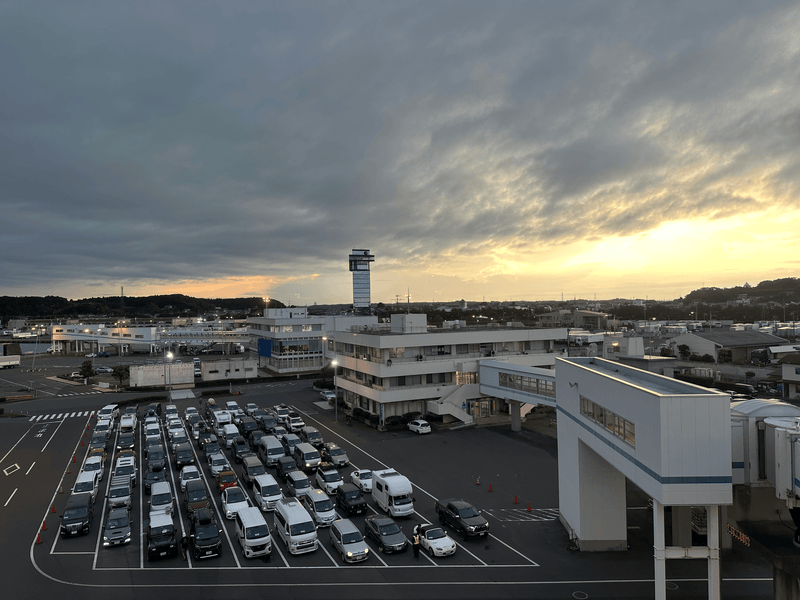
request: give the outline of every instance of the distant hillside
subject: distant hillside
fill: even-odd
[[[690,303],[696,302],[707,303],[724,303],[736,300],[743,296],[747,297],[752,301],[785,303],[800,302],[800,278],[785,278],[771,281],[764,281],[755,286],[747,284],[731,288],[704,288],[693,291],[685,297],[684,301]]]
[[[195,298],[179,294],[170,295],[139,297],[125,297],[123,306],[121,297],[94,298],[71,300],[56,296],[38,297],[0,297],[0,319],[6,320],[10,318],[58,318],[77,317],[86,315],[135,317],[154,316],[201,315],[214,312],[217,307],[223,311],[246,312],[250,310],[263,310],[264,302],[262,298],[243,298],[211,299]],[[283,308],[285,304],[270,298],[269,308]]]

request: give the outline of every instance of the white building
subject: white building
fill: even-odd
[[[250,338],[250,349],[259,353],[259,366],[274,374],[290,374],[320,371],[327,363],[324,354],[325,338],[333,331],[349,331],[353,328],[373,327],[377,325],[377,317],[345,315],[337,316],[309,316],[306,307],[290,308],[266,309],[264,316],[247,318],[247,322]]]
[[[467,423],[508,410],[505,399],[483,395],[479,388],[479,364],[487,360],[517,361],[531,367],[552,368],[556,356],[553,352],[555,339],[566,339],[566,329],[546,329],[503,327],[459,327],[448,329],[428,329],[426,316],[421,314],[392,314],[390,327],[376,327],[348,332],[336,331],[329,336],[329,357],[337,359],[337,383],[346,403],[378,416],[379,424],[385,424],[387,418],[412,413],[430,413],[442,415],[445,421],[460,420]]]

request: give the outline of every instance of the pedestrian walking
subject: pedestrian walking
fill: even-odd
[[[414,558],[418,560],[419,559],[420,545],[420,536],[418,530],[417,530],[412,537],[412,546]]]
[[[188,542],[188,537],[184,534],[181,539],[180,546],[183,560],[187,560]]]

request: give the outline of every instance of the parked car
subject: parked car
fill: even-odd
[[[442,557],[454,554],[456,550],[456,544],[454,540],[445,534],[444,530],[438,525],[429,524],[419,527],[420,543],[421,549],[427,551],[431,557]]]
[[[200,479],[192,479],[187,482],[183,490],[184,505],[187,511],[190,515],[199,510],[206,508],[210,506],[210,499],[204,482]]]
[[[213,513],[209,508],[206,508],[195,512],[192,517],[190,529],[190,537],[193,553],[193,557],[197,560],[221,555],[222,551],[222,540],[220,536],[222,531]]]
[[[150,517],[148,527],[146,533],[146,538],[148,557],[148,561],[152,561],[156,559],[176,556],[178,551],[178,545],[176,541],[176,532],[171,516],[166,514],[155,514]]]
[[[245,492],[239,487],[228,487],[222,491],[222,509],[226,519],[233,520],[239,510],[249,507],[250,505],[249,499]]]
[[[426,434],[431,433],[431,428],[429,423],[424,420],[419,419],[410,421],[407,425],[407,428],[412,431],[418,434]]]
[[[319,393],[320,399],[331,403],[335,401],[336,397],[335,392],[330,390],[324,390]]]
[[[342,560],[349,563],[359,562],[367,559],[369,555],[369,548],[364,539],[361,533],[349,519],[338,519],[331,524],[330,537],[331,546],[340,553]]]
[[[109,512],[103,534],[103,546],[106,547],[126,544],[130,543],[132,532],[131,527],[132,523],[130,517],[129,509],[125,507],[113,509]]]
[[[372,474],[371,470],[365,469],[361,469],[351,472],[350,478],[353,484],[364,492],[366,493],[370,493],[372,489]]]
[[[336,493],[336,506],[348,517],[353,514],[367,513],[367,505],[359,488],[351,483],[344,483],[337,488]]]
[[[365,518],[365,537],[372,538],[378,545],[379,552],[391,553],[403,551],[407,548],[407,540],[400,528],[391,517],[379,515],[370,515]]]

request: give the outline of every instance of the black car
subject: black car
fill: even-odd
[[[164,468],[153,468],[152,466],[147,471],[144,477],[144,491],[148,496],[151,492],[152,485],[157,482],[166,481],[166,474]]]
[[[179,444],[174,447],[174,458],[176,467],[179,469],[184,466],[194,464],[195,460],[193,448],[189,442]]]
[[[106,523],[103,535],[103,546],[107,547],[130,543],[132,534],[130,514],[127,507],[113,509],[109,512]]]
[[[65,537],[88,534],[90,530],[93,517],[93,501],[90,493],[78,493],[70,496],[65,507],[60,527],[60,534]]]
[[[260,427],[253,417],[245,416],[240,419],[238,426],[239,430],[242,435],[246,437],[251,431],[255,431]]]
[[[178,551],[178,545],[176,539],[176,531],[171,517],[166,514],[161,513],[151,515],[146,533],[148,561],[152,561],[161,558],[176,556]]]
[[[231,450],[234,460],[238,463],[242,463],[243,457],[247,454],[252,453],[252,450],[244,437],[238,436],[232,441]]]
[[[201,449],[203,449],[206,443],[212,442],[216,442],[218,437],[214,434],[207,431],[199,436],[198,440],[198,444]]]
[[[298,471],[296,463],[293,457],[283,456],[278,458],[275,466],[276,466],[278,476],[285,482],[286,482],[289,473],[293,471]]]
[[[161,417],[161,407],[160,403],[152,403],[147,406],[145,410],[145,418],[151,416],[156,416]]]
[[[365,518],[365,537],[374,539],[378,545],[379,551],[389,553],[404,551],[407,546],[407,541],[406,537],[402,532],[399,526],[389,517],[378,515],[370,515]]]
[[[203,448],[206,458],[206,459],[213,454],[222,453],[220,445],[217,441],[211,442],[209,441],[204,444]]]
[[[253,448],[258,448],[259,444],[259,440],[267,435],[264,431],[258,429],[249,433],[248,438],[249,445]]]
[[[164,468],[166,464],[166,454],[164,448],[161,444],[156,444],[148,447],[146,457],[147,455],[147,462],[150,469],[160,470]]]
[[[342,510],[348,516],[355,514],[365,513],[367,509],[367,505],[365,500],[362,495],[361,490],[351,483],[345,483],[337,487],[336,494],[336,506]]]
[[[125,433],[121,433],[119,436],[116,447],[116,450],[133,449],[135,445],[135,437],[133,433],[127,432]]]
[[[221,530],[214,514],[208,507],[197,511],[193,513],[191,523],[189,536],[192,544],[193,552],[194,559],[208,558],[221,555],[222,551],[222,540],[220,536]]]
[[[99,448],[106,449],[107,439],[106,434],[103,432],[93,433],[89,446],[90,449]]]

